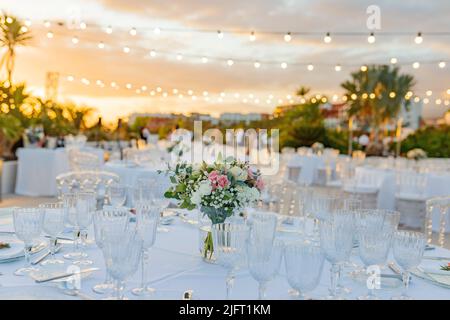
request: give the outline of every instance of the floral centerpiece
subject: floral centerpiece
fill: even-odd
[[[311,148],[314,154],[320,154],[322,153],[324,149],[324,145],[323,144],[319,142],[314,142],[316,143],[312,144]]]
[[[428,158],[427,157],[427,154],[424,150],[419,148],[415,148],[408,151],[406,156],[407,156],[408,159],[413,160],[419,161],[419,160]]]
[[[220,154],[217,159],[212,165],[205,162],[198,164],[189,164],[184,162],[176,164],[175,168],[169,168],[168,172],[172,185],[165,193],[165,197],[178,200],[180,208],[184,208],[190,210],[197,208],[201,211],[203,215],[208,217],[212,224],[223,223],[228,218],[239,212],[246,207],[255,203],[260,197],[260,193],[264,185],[259,170],[252,169],[248,163],[239,161],[231,157],[224,160]],[[204,258],[211,259],[213,252],[212,236],[210,230],[204,239],[203,254]]]

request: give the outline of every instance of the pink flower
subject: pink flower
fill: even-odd
[[[264,182],[261,178],[256,181],[256,185],[257,189],[261,191],[262,190],[264,189]]]
[[[226,187],[229,183],[228,179],[226,175],[222,175],[218,177],[217,181],[217,185],[221,188],[222,188]]]
[[[248,173],[248,177],[249,179],[253,179],[254,177],[253,172],[251,168],[248,168],[247,173]]]
[[[218,177],[218,172],[216,171],[211,171],[208,176],[208,179],[213,183],[215,183]]]

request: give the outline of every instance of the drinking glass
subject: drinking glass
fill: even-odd
[[[40,265],[53,265],[64,264],[64,260],[55,258],[55,250],[57,242],[57,236],[61,234],[64,230],[65,214],[65,210],[64,205],[61,201],[56,203],[51,203],[43,204],[39,206],[42,210],[43,216],[43,222],[42,227],[44,232],[50,237],[49,242],[50,253],[51,257],[43,261]]]
[[[293,242],[285,245],[285,264],[287,276],[287,280],[289,284],[296,292],[295,297],[299,298],[308,299],[308,298],[305,294],[315,289],[319,283],[323,268],[325,257],[321,248],[315,244],[309,241],[302,241],[298,242]]]
[[[248,266],[251,276],[259,283],[258,298],[259,300],[265,299],[267,283],[277,275],[280,265],[284,246],[283,242],[279,240],[275,240],[268,250],[263,242],[255,242],[250,238],[247,243],[247,248]]]
[[[118,183],[113,183],[108,187],[109,199],[110,205],[114,207],[119,207],[124,206],[127,198],[127,194],[128,188]]]
[[[320,239],[319,221],[327,219],[333,212],[337,210],[342,208],[342,199],[337,197],[320,194],[314,195],[313,193],[310,206],[311,212],[314,218],[313,239],[317,239],[318,233]]]
[[[153,205],[153,203],[146,203],[140,202],[136,209],[136,228],[138,236],[142,239],[142,243],[141,266],[142,270],[141,282],[139,287],[132,289],[132,293],[138,296],[149,296],[154,293],[155,289],[148,286],[147,274],[147,270],[149,259],[149,249],[153,246],[156,239],[157,228],[161,211],[160,207]]]
[[[345,210],[340,210],[334,212],[328,219],[320,221],[320,243],[326,257],[326,258],[332,265],[330,270],[331,278],[331,286],[330,286],[328,299],[339,299],[343,298],[337,293],[337,286],[340,281],[340,279],[342,264],[348,261],[353,247],[354,219],[354,215],[352,212]]]
[[[379,265],[380,266],[384,264],[387,258],[391,244],[392,237],[397,228],[400,217],[400,213],[395,211],[375,209],[368,209],[366,210],[361,210],[357,212],[355,222],[357,227],[357,231],[359,244],[359,255],[361,259],[366,267]],[[362,300],[370,300],[377,299],[375,292],[375,283],[368,284],[368,293],[365,295],[358,298]]]
[[[15,232],[16,237],[25,243],[24,244],[25,266],[16,270],[14,273],[17,276],[22,276],[30,274],[30,273],[39,270],[36,268],[31,266],[30,259],[30,254],[32,247],[33,241],[40,236],[42,229],[42,208],[13,208],[13,221]]]
[[[67,193],[62,195],[62,200],[65,212],[66,220],[67,224],[72,227],[74,235],[74,239],[72,251],[69,252],[63,255],[64,258],[70,260],[74,260],[79,258],[80,252],[79,247],[81,239],[80,236],[80,231],[77,224],[77,214],[76,207],[77,193]]]
[[[418,266],[422,259],[427,241],[425,234],[420,232],[408,231],[396,231],[393,237],[393,249],[394,257],[397,262],[404,271],[402,275],[404,286],[402,296],[392,298],[396,300],[411,300],[412,298],[407,295],[407,292],[409,284],[410,270]]]
[[[105,234],[103,238],[103,246],[102,250],[104,255],[107,271],[111,276],[115,282],[115,296],[111,296],[106,299],[125,300],[124,293],[127,278],[136,273],[141,256],[142,248],[142,241],[136,232],[136,230],[132,228],[128,228],[125,230],[114,230],[113,232]]]
[[[128,209],[117,207],[104,207],[103,210],[96,211],[93,216],[94,228],[95,241],[98,247],[102,250],[104,239],[110,234],[116,232],[125,232],[128,226],[129,220],[129,214]],[[114,284],[107,269],[106,272],[105,282],[97,284],[93,286],[93,291],[99,294],[111,293],[114,288]]]
[[[235,272],[241,265],[245,263],[246,245],[249,234],[249,226],[243,224],[220,223],[212,225],[211,229],[212,233],[214,251],[216,255],[217,263],[227,269],[226,284],[226,298],[229,300],[235,276]]]
[[[250,228],[249,238],[253,243],[257,243],[261,244],[262,248],[270,249],[273,243],[275,236],[278,219],[275,213],[270,212],[256,211],[258,212],[251,213],[248,218],[247,223]]]

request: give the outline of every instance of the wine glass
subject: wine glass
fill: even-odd
[[[102,250],[104,255],[107,271],[115,281],[116,295],[112,296],[106,299],[125,300],[124,293],[125,284],[126,279],[136,273],[141,256],[142,248],[142,241],[134,228],[128,228],[125,230],[120,230],[115,228],[112,232],[105,233],[102,242],[103,242],[103,246]]]
[[[147,270],[149,258],[149,249],[153,246],[156,239],[156,234],[160,213],[160,207],[153,205],[153,203],[140,202],[136,209],[136,228],[138,236],[142,239],[142,249],[141,260],[142,274],[140,286],[136,288],[132,289],[132,293],[138,296],[148,296],[154,293],[155,289],[148,286],[147,275]]]
[[[109,234],[113,232],[123,232],[127,229],[129,221],[129,213],[126,208],[114,207],[108,207],[104,206],[103,210],[96,211],[93,216],[95,241],[98,247],[101,249],[103,248],[103,242],[105,237]],[[111,279],[111,277],[108,271],[106,271],[106,277],[104,282],[97,284],[93,286],[93,291],[99,294],[111,293],[114,288],[114,285]]]
[[[388,255],[393,235],[396,230],[400,217],[400,213],[395,211],[375,209],[359,210],[356,215],[356,222],[359,245],[359,255],[361,259],[366,267],[380,265],[384,264]],[[372,300],[377,299],[375,293],[376,283],[368,283],[368,293],[365,295],[358,298],[362,300]]]
[[[276,229],[278,221],[276,213],[271,212],[258,211],[250,214],[247,220],[247,223],[250,228],[249,239],[254,243],[260,243],[264,249],[265,248],[270,249],[273,243],[275,237]]]
[[[108,189],[110,205],[114,207],[119,207],[124,206],[126,201],[127,197],[128,188],[125,186],[118,183],[114,183],[110,184]]]
[[[229,300],[235,276],[235,272],[245,261],[246,245],[249,234],[249,227],[244,224],[218,223],[220,224],[213,224],[211,228],[214,252],[216,255],[217,263],[227,269],[226,284],[226,298]]]
[[[307,300],[308,298],[305,294],[315,289],[319,283],[323,268],[325,257],[321,248],[312,242],[305,240],[307,241],[293,242],[285,245],[285,264],[287,276],[287,280],[289,284],[296,292],[295,297]]]
[[[30,254],[32,247],[33,241],[40,236],[42,229],[42,208],[13,208],[13,221],[15,232],[16,237],[20,240],[24,242],[24,253],[26,262],[24,267],[18,269],[13,273],[17,276],[22,276],[27,275],[38,270],[37,268],[31,266],[30,259]]]
[[[328,219],[320,221],[320,243],[327,260],[331,263],[331,267],[330,271],[331,277],[331,286],[330,286],[328,299],[341,299],[341,296],[338,295],[337,286],[340,280],[342,264],[348,261],[353,247],[354,219],[354,215],[352,212],[345,210],[337,210]]]
[[[396,231],[393,237],[393,249],[394,257],[397,262],[404,270],[402,275],[404,288],[401,296],[391,298],[395,300],[411,300],[412,298],[407,295],[407,292],[409,284],[410,270],[418,266],[422,259],[427,241],[425,234],[420,232],[408,231]]]
[[[77,193],[67,193],[62,195],[62,200],[65,212],[66,220],[67,224],[73,228],[74,238],[73,246],[72,251],[67,253],[63,256],[65,259],[72,260],[78,259],[80,254],[79,247],[81,239],[80,238],[80,231],[77,224],[77,212],[76,207]]]
[[[43,222],[42,227],[44,232],[50,237],[49,241],[50,253],[51,257],[43,261],[40,265],[53,265],[64,264],[64,260],[55,258],[55,250],[57,242],[57,236],[61,234],[64,230],[64,225],[66,214],[63,202],[58,202],[56,203],[52,203],[42,204],[39,206],[43,212]]]
[[[314,227],[313,236],[315,240],[319,231],[319,221],[327,219],[333,212],[337,210],[342,208],[342,199],[337,197],[320,194],[315,195],[313,194],[311,201],[311,211],[314,218]]]
[[[265,299],[267,283],[277,275],[280,265],[284,246],[283,242],[279,240],[275,240],[268,250],[264,242],[255,242],[249,239],[247,243],[247,248],[248,266],[251,276],[259,283],[258,298],[259,300]]]

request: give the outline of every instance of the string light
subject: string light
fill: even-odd
[[[339,64],[335,66],[335,71],[337,72],[341,71],[342,68],[341,65],[340,66]]]
[[[291,33],[289,32],[287,32],[284,36],[284,41],[286,42],[290,42],[292,39]]]
[[[435,105],[441,105],[442,101],[441,99],[436,99],[435,103],[437,104]]]
[[[362,95],[362,99],[367,99],[369,95],[367,93],[363,93]]]
[[[252,31],[249,37],[249,40],[252,42],[256,40],[256,36],[254,32],[255,31]]]
[[[105,32],[108,34],[112,34],[113,30],[111,26],[107,26],[109,27],[106,27]]]
[[[396,64],[398,62],[397,58],[394,57],[390,59],[390,63],[392,64]]]
[[[202,63],[207,63],[208,62],[208,58],[206,57],[202,57],[201,61],[202,59]]]
[[[284,69],[288,68],[287,67],[287,63],[286,62],[282,62],[281,64],[281,68]]]
[[[156,94],[154,90],[151,90],[150,93],[151,96],[155,96],[155,94]]]
[[[90,81],[88,79],[84,78],[82,78],[81,82],[86,85],[89,85],[90,83]]]
[[[307,67],[308,72],[309,71],[313,71],[314,70],[314,66],[311,64],[310,63]]]
[[[50,21],[44,21],[44,26],[47,28],[49,28],[51,25]]]
[[[446,93],[449,95],[450,95],[450,89],[447,89]]]
[[[161,87],[157,87],[156,90],[156,91],[160,93],[161,91],[162,93],[162,88]]]
[[[162,95],[163,98],[165,98],[169,95],[168,94],[167,92],[163,92]]]
[[[79,26],[81,30],[82,29],[83,30],[87,28],[87,24],[85,22],[81,22]]]
[[[74,77],[70,75],[68,77],[67,75],[67,80],[70,82],[74,81]]]
[[[180,61],[183,59],[183,56],[180,54],[177,54],[176,58],[179,62]]]
[[[157,56],[156,55],[156,54],[155,50],[151,50],[150,52],[150,56],[153,57]]]
[[[438,68],[442,68],[440,69],[445,68],[446,64],[444,61],[440,61],[442,62],[439,62],[438,66],[440,67]]]
[[[147,86],[143,85],[142,87],[141,85],[141,89],[143,92],[147,91],[148,87],[147,89]]]
[[[426,95],[429,96],[433,95],[432,94],[432,92],[433,91],[430,90],[426,91]]]
[[[389,95],[390,98],[395,98],[396,97],[396,93],[394,92],[390,92]]]
[[[129,32],[130,35],[132,36],[136,36],[137,32],[136,28],[133,27]]]
[[[424,104],[428,104],[429,103],[429,99],[428,98],[424,98],[423,101]]]
[[[414,99],[415,104],[416,103],[420,102],[420,98],[416,96]]]
[[[202,95],[205,97],[208,96],[208,92],[207,91],[203,91]]]
[[[192,96],[193,94],[193,90],[188,90],[187,94],[188,92],[188,95]]]
[[[172,90],[173,94],[176,94],[174,95],[178,94],[178,88],[177,90],[176,88]]]
[[[32,26],[31,25],[31,20],[30,19],[26,19],[25,21],[25,25],[28,27]]]
[[[100,49],[104,49],[105,47],[105,45],[101,40],[98,44],[98,48]]]
[[[324,38],[324,42],[326,43],[330,43],[332,40],[332,39],[329,32],[327,32]]]
[[[375,43],[376,40],[373,32],[372,32],[367,39],[368,43],[371,44]]]
[[[360,70],[363,72],[365,72],[369,69],[368,68],[366,65],[362,65],[364,66],[361,66]]]
[[[131,89],[132,87],[133,86],[129,83],[128,82],[125,86],[127,89]]]
[[[255,63],[254,61],[254,67],[258,69],[258,67],[259,69],[261,65],[260,62],[256,61]]]
[[[232,66],[234,63],[234,61],[230,59],[228,61],[227,59],[227,64],[228,66]]]
[[[52,39],[54,36],[53,32],[49,31],[48,33],[47,31],[47,38]]]
[[[79,42],[78,36],[77,38],[75,35],[72,39],[72,43],[74,44],[78,44]]]
[[[129,53],[130,52],[130,48],[126,46],[123,48],[123,52],[125,53]]]
[[[224,35],[222,32],[223,31],[218,30],[217,33],[218,39],[223,39]]]
[[[418,69],[420,67],[420,63],[418,62],[414,62],[412,66],[413,66],[414,69]]]
[[[450,103],[450,101],[449,100],[445,100],[444,103],[445,106],[448,106]]]
[[[356,100],[357,99],[357,95],[353,93],[351,96],[352,101],[353,100]]]
[[[376,97],[375,93],[370,93],[369,98],[373,100],[373,99],[377,98]]]
[[[157,27],[155,28],[154,28],[153,32],[155,33],[153,34],[159,35],[161,33],[161,29]]]
[[[28,27],[24,25],[24,26],[21,27],[20,30],[23,34],[24,33],[28,31]]]
[[[418,32],[417,36],[416,36],[414,41],[415,41],[416,44],[421,44],[423,41],[422,33],[420,32]]]

